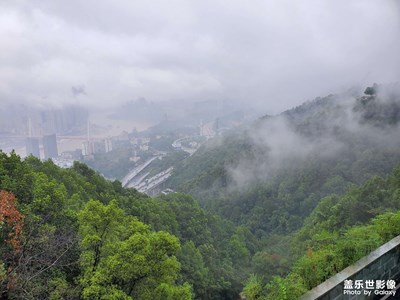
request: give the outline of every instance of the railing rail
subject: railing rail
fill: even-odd
[[[400,276],[400,236],[396,237],[356,262],[303,295],[299,300],[307,300],[311,299],[326,300],[359,299],[380,299],[385,296],[380,292],[373,289],[357,289],[356,292],[361,292],[361,294],[353,294],[349,293],[349,289],[345,289],[344,284],[344,280],[352,280],[352,283],[359,279],[363,282],[370,280],[377,281],[398,280]],[[399,295],[395,295],[400,297],[400,291],[398,291]]]

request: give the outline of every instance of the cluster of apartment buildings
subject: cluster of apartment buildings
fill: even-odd
[[[40,151],[40,142],[42,142],[44,156],[44,160],[45,159],[55,158],[58,157],[58,152],[56,135],[54,134],[50,134],[52,135],[44,135],[42,139],[35,137],[30,137],[26,138],[26,151],[27,155],[32,155],[38,158],[41,158]]]

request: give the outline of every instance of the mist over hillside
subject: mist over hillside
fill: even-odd
[[[261,229],[268,231],[290,231],[302,224],[302,216],[307,215],[318,202],[320,198],[332,192],[341,193],[351,184],[360,184],[374,175],[384,176],[388,172],[400,161],[400,131],[398,126],[400,101],[398,84],[375,86],[375,94],[356,96],[348,93],[319,98],[275,116],[267,116],[260,119],[252,126],[235,133],[212,140],[180,164],[169,181],[170,186],[198,197],[205,207],[219,211],[222,215],[242,224],[251,225],[254,231]],[[255,212],[261,219],[253,225]],[[283,219],[273,221],[269,216],[276,218],[280,214]]]
[[[374,94],[357,97],[349,94],[333,95],[311,101],[273,117],[262,118],[254,127],[249,129],[247,133],[250,142],[254,148],[251,156],[241,157],[235,166],[229,167],[229,172],[236,184],[240,185],[245,182],[266,178],[275,171],[289,167],[294,164],[303,162],[309,159],[329,160],[348,153],[353,147],[357,147],[356,151],[363,152],[368,149],[395,149],[400,146],[400,132],[398,124],[400,119],[400,84],[376,86]]]
[[[400,235],[400,1],[359,0],[232,1],[218,0],[189,1],[185,0],[41,1],[17,0],[0,3],[0,299],[87,300],[99,299],[148,300],[294,300],[396,236]],[[364,284],[386,282],[387,291],[376,285],[375,293],[396,292],[400,278],[391,268],[390,273],[374,274]],[[334,290],[349,290],[350,282],[340,283]],[[355,280],[355,292],[361,292],[359,281]]]

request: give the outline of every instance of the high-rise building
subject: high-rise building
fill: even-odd
[[[87,141],[82,144],[83,148],[82,153],[84,156],[93,155],[94,153],[94,143],[91,141]]]
[[[60,109],[56,109],[46,110],[42,111],[40,115],[40,119],[42,130],[45,134],[49,134],[53,133],[60,134],[64,134],[79,133],[84,127],[87,121],[88,117],[88,111],[80,107],[74,106],[64,108]]]
[[[56,135],[54,134],[50,134],[52,135],[47,135],[43,136],[43,140],[44,156],[45,159],[53,158],[58,157],[58,151],[57,146]]]
[[[106,139],[104,140],[105,146],[105,152],[107,153],[111,151],[112,151],[112,140],[110,139]]]
[[[94,140],[86,141],[82,144],[83,148],[83,152],[82,150],[83,155],[90,155],[100,153],[106,153],[112,151],[112,143],[111,139],[107,139],[103,140]]]
[[[40,159],[39,138],[28,137],[26,140],[26,152],[27,156],[31,154],[36,157]]]

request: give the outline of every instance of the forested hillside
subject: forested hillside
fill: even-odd
[[[32,156],[23,161],[14,152],[10,155],[0,152],[0,227],[1,231],[0,256],[0,290],[2,299],[191,299],[234,299],[238,294],[249,271],[249,261],[257,248],[257,242],[246,228],[236,227],[231,223],[203,210],[190,196],[174,194],[157,198],[151,198],[132,189],[122,189],[120,181],[109,182],[83,164],[77,162],[71,169],[60,169],[50,161],[42,162]]]
[[[373,177],[360,187],[353,186],[341,197],[334,195],[323,198],[313,212],[306,220],[304,226],[295,234],[290,247],[293,256],[298,257],[288,275],[283,278],[275,275],[269,282],[262,274],[252,275],[247,282],[244,291],[248,300],[296,299],[308,290],[316,286],[361,258],[396,236],[400,234],[400,166],[394,172],[385,178]]]
[[[119,181],[108,181],[84,164],[75,162],[72,168],[62,170],[49,161],[43,162],[31,156],[23,160],[15,154],[0,153],[0,292],[3,299],[239,299],[241,291],[248,299],[294,299],[399,233],[400,184],[400,135],[398,124],[400,117],[400,102],[397,85],[382,87],[376,85],[367,89],[362,97],[348,94],[320,98],[278,115],[261,118],[251,127],[211,140],[193,155],[182,161],[169,181],[169,185],[179,192],[152,198],[133,189],[124,189]]]
[[[169,182],[171,187],[197,197],[204,208],[248,229],[259,239],[262,248],[251,258],[251,267],[254,275],[246,286],[247,292],[254,282],[268,283],[275,275],[286,275],[296,262],[307,250],[306,244],[313,230],[322,226],[319,222],[330,222],[326,227],[342,233],[352,226],[366,223],[379,214],[400,209],[394,190],[383,194],[380,185],[400,162],[400,96],[398,83],[393,85],[368,87],[363,96],[352,94],[332,95],[314,100],[276,116],[266,116],[250,127],[239,132],[212,140],[178,167]],[[361,245],[356,255],[339,254],[345,256],[341,268],[385,241],[387,237],[375,239],[373,246],[365,248]],[[332,275],[335,271],[331,270],[319,279],[301,285],[293,283],[302,292]],[[330,207],[317,223],[310,221],[321,213],[322,207]],[[297,273],[292,271],[285,284],[289,288],[292,279]],[[364,193],[362,197],[354,193]],[[391,234],[400,234],[394,230]],[[267,288],[262,293],[265,297]]]
[[[190,194],[198,198],[202,206],[248,228],[260,238],[273,234],[286,234],[302,227],[304,218],[308,216],[324,196],[332,194],[340,195],[353,184],[361,184],[375,175],[386,176],[400,161],[400,131],[397,124],[400,119],[400,98],[398,93],[399,85],[381,87],[381,95],[377,95],[371,86],[366,95],[359,97],[348,94],[318,98],[274,117],[269,116],[261,119],[253,126],[239,133],[211,141],[177,167],[169,182],[171,187]]]

